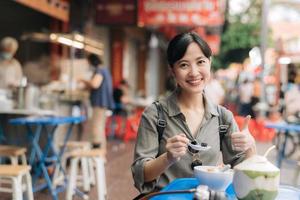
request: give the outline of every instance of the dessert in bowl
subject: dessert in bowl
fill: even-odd
[[[232,183],[233,177],[233,171],[232,169],[222,170],[224,168],[220,166],[197,166],[195,167],[194,168],[194,175],[198,180],[201,186],[202,185],[206,185],[211,189],[217,191],[225,191],[228,186]]]

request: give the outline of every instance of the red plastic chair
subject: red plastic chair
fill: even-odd
[[[272,141],[272,140],[275,136],[275,131],[272,129],[267,128],[266,129],[264,120],[258,120],[250,119],[248,126],[250,132],[255,139],[256,140],[262,142],[267,142]],[[240,129],[241,130],[244,123],[245,117],[239,116],[234,116],[235,119]]]
[[[123,138],[124,135],[126,130],[126,126],[127,120],[125,117],[117,115],[113,115],[109,117],[108,117],[106,121],[105,129],[106,137],[109,138]]]
[[[252,120],[257,124],[255,124],[255,128],[257,132],[257,140],[263,142],[267,142],[272,141],[272,140],[275,136],[276,134],[274,129],[270,129],[265,127],[265,122],[262,120],[255,120],[257,121]]]
[[[138,128],[140,120],[142,113],[142,111],[140,110],[136,110],[136,112],[131,116],[127,118],[126,128],[125,133],[123,139],[126,143],[127,142],[130,140],[135,140],[137,136]]]
[[[107,118],[106,123],[105,129],[106,137],[109,138],[117,138],[122,140],[125,142],[127,142],[131,140],[135,140],[137,136],[138,127],[143,110],[136,110],[131,116],[127,117],[117,115],[113,115]]]

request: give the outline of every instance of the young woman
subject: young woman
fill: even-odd
[[[207,98],[204,92],[205,87],[210,78],[211,62],[211,50],[207,44],[200,36],[192,32],[177,35],[170,42],[167,51],[167,56],[169,65],[177,84],[177,89],[168,97],[160,101],[167,124],[165,128],[161,139],[160,140],[157,128],[158,110],[154,104],[145,109],[140,122],[136,144],[135,148],[134,161],[132,165],[132,172],[136,188],[143,194],[159,190],[176,178],[185,177],[193,177],[193,172],[192,167],[197,164],[208,165],[217,165],[219,160],[221,150],[224,163],[233,166],[256,153],[255,140],[248,131],[247,127],[240,132],[231,112],[223,107],[215,105]],[[192,151],[188,146],[189,142],[201,144],[201,143],[211,147],[208,151]],[[220,139],[219,122],[222,122],[226,129],[223,137]]]

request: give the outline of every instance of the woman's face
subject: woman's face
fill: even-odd
[[[203,91],[207,83],[210,78],[210,73],[211,63],[210,59],[205,56],[200,48],[197,43],[193,42],[188,47],[183,57],[175,63],[172,69],[173,74],[177,83],[183,91],[191,93],[198,93]]]

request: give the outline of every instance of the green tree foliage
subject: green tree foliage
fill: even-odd
[[[222,49],[224,52],[233,51],[237,49],[250,49],[255,46],[259,44],[259,24],[257,23],[253,23],[245,24],[238,22],[235,23],[230,25],[226,32],[225,32],[222,37],[222,41],[227,45],[224,45]]]
[[[260,19],[261,13],[261,1],[251,1],[246,9],[241,13],[234,16],[227,14],[222,36],[221,37],[221,46],[219,55],[215,56],[213,62],[213,69],[223,68],[227,68],[230,63],[234,62],[243,63],[244,59],[248,57],[249,50],[255,46],[259,46],[260,42],[260,27],[261,23]]]

